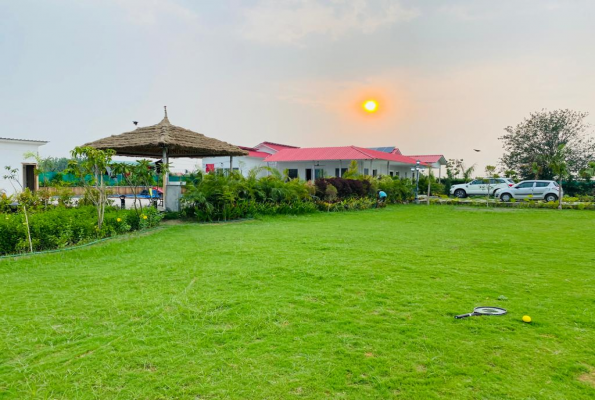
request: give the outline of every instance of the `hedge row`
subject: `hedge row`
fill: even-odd
[[[29,214],[29,222],[33,251],[41,251],[62,248],[72,245],[79,244],[131,231],[138,230],[157,225],[161,219],[161,215],[153,208],[146,208],[143,214],[138,214],[133,210],[122,210],[114,208],[107,209],[102,229],[98,231],[97,224],[97,213],[95,208],[91,206],[83,206],[76,208],[57,207],[44,211],[40,211]],[[5,213],[0,215],[0,255],[15,254],[29,251],[29,246],[25,216],[21,213]]]
[[[481,207],[488,208],[486,207],[513,208],[533,208],[556,209],[558,208],[558,202],[552,202],[536,201],[532,200],[526,201],[508,202],[490,201],[487,206],[485,201],[469,200],[468,199],[462,200],[456,198],[452,199],[431,199],[429,203],[440,205],[457,205]],[[583,202],[579,203],[562,203],[562,209],[587,210],[595,210],[595,203],[589,202]]]

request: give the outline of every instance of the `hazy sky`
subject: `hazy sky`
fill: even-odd
[[[239,145],[253,145],[266,140],[302,146],[398,146],[406,154],[443,154],[448,158],[464,158],[468,164],[495,164],[501,154],[500,136],[507,125],[515,125],[531,112],[542,109],[569,108],[594,113],[588,120],[595,123],[595,1],[591,0],[391,0],[251,0],[0,0],[0,136],[48,140],[42,155],[63,156],[77,144],[133,129],[133,119],[147,126],[161,121],[165,104],[172,123]],[[358,104],[370,97],[380,100],[380,111],[373,116],[363,114]]]

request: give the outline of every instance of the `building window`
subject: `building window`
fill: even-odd
[[[367,175],[365,176],[369,175],[369,169],[368,168],[364,168],[364,175]]]
[[[373,177],[376,177],[377,175],[377,169],[373,169],[372,174]]]
[[[390,171],[390,176],[393,177],[394,175],[393,171]]]
[[[324,174],[324,169],[315,169],[315,179],[319,179],[324,178],[325,172]]]
[[[335,176],[338,177],[342,177],[345,173],[347,170],[347,168],[343,168],[339,169],[340,168],[335,168]]]
[[[289,169],[287,170],[288,176],[291,180],[292,179],[298,178],[298,169]]]

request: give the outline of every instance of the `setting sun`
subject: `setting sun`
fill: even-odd
[[[374,100],[369,100],[365,102],[364,101],[363,107],[365,111],[372,113],[377,111],[378,107],[378,103]]]

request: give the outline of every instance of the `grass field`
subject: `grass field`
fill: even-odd
[[[586,211],[520,210],[450,207],[400,206],[361,212],[284,217],[223,225],[177,225],[143,236],[50,255],[0,261],[0,398],[103,399],[325,399],[393,399],[595,399],[595,213]],[[481,304],[508,308],[509,315],[455,320],[453,315],[471,311]],[[534,319],[531,325],[520,321],[525,313]]]

